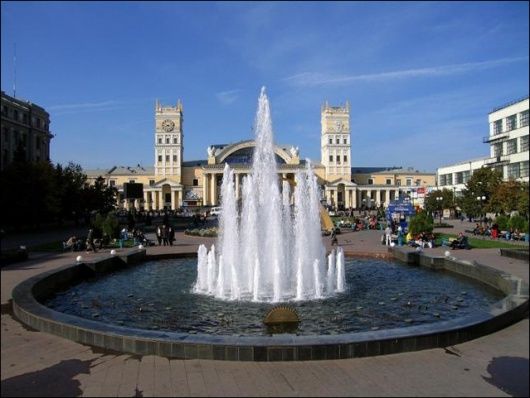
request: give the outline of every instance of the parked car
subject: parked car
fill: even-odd
[[[210,215],[215,216],[219,216],[221,214],[222,208],[220,207],[213,207],[210,211]]]

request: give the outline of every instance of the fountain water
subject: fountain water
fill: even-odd
[[[319,190],[316,178],[308,161],[306,170],[296,172],[296,186],[292,195],[288,183],[284,181],[280,192],[273,140],[272,125],[268,99],[262,87],[256,118],[256,142],[251,173],[243,179],[241,214],[238,210],[234,180],[234,171],[226,164],[224,171],[221,192],[222,210],[219,221],[218,257],[213,244],[209,253],[203,244],[198,249],[198,276],[193,289],[195,293],[212,295],[219,299],[273,302],[326,298],[345,290],[344,254],[341,247],[329,254],[326,268],[325,251],[321,238]],[[294,211],[290,208],[294,195]]]

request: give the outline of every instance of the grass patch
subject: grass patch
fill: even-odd
[[[468,241],[471,248],[481,249],[496,248],[509,248],[518,249],[525,248],[518,245],[512,244],[501,240],[479,239],[468,236]],[[447,240],[450,238],[457,238],[457,235],[453,234],[436,234],[435,244],[439,247],[442,243],[442,240]]]

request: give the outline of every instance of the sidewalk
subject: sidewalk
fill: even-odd
[[[2,326],[1,343],[1,396],[26,396],[31,395],[54,396],[353,396],[528,396],[529,323],[526,319],[496,333],[451,347],[383,356],[342,360],[295,362],[241,362],[169,359],[155,356],[139,356],[103,351],[25,327],[12,317],[9,301],[13,287],[30,276],[74,262],[78,253],[63,253],[33,260],[2,268],[1,273]],[[452,251],[452,255],[506,270],[524,278],[528,283],[528,265],[523,261],[499,256],[498,249],[475,250]],[[380,230],[338,234],[339,243],[349,252],[366,253],[385,253],[387,248],[380,244]],[[201,242],[210,246],[216,240],[186,236],[182,233],[176,233],[176,246],[148,247],[148,253],[179,252],[195,251]],[[443,255],[442,249],[425,249],[434,251]],[[329,238],[325,236],[324,241],[329,246]],[[95,254],[81,254],[89,257]]]

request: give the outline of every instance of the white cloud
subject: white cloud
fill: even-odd
[[[495,60],[429,67],[423,68],[403,70],[370,74],[352,75],[333,75],[315,72],[305,72],[297,74],[284,78],[283,80],[296,86],[317,86],[343,83],[350,83],[360,81],[374,82],[396,79],[424,77],[427,76],[439,76],[457,74],[497,67],[503,65],[528,60],[528,57],[515,57],[513,58],[506,58]]]
[[[224,105],[229,105],[236,101],[239,96],[239,93],[242,91],[239,89],[233,89],[235,90],[230,90],[216,93],[215,95],[219,102],[220,102]]]
[[[98,102],[92,103],[86,103],[70,104],[54,105],[47,108],[50,110],[58,111],[67,110],[80,110],[100,108],[105,108],[116,105],[118,102],[111,100],[109,101]]]

